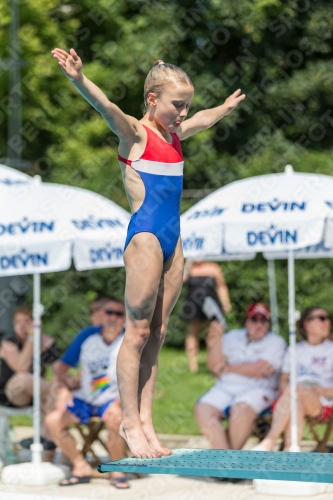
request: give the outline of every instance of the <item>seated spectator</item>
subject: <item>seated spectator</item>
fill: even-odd
[[[214,386],[198,400],[195,409],[196,420],[201,431],[214,449],[241,449],[251,434],[254,422],[258,414],[270,407],[276,396],[279,375],[286,346],[283,339],[270,331],[271,319],[269,308],[265,304],[257,303],[252,305],[247,309],[244,329],[228,331],[224,336],[222,326],[217,321],[212,322],[208,333],[207,344],[208,349],[207,366],[218,379]],[[229,417],[228,431],[224,430],[220,420]]]
[[[112,299],[109,295],[103,294],[99,294],[95,299],[91,301],[89,308],[90,308],[90,321],[91,325],[96,326],[102,325],[104,312],[103,307]]]
[[[120,438],[118,430],[122,419],[122,415],[116,375],[116,362],[118,353],[123,337],[125,314],[125,310],[123,302],[110,297],[108,302],[102,307],[101,325],[87,327],[76,336],[62,357],[57,369],[57,375],[62,386],[55,410],[46,416],[45,421],[54,440],[65,454],[73,463],[72,475],[59,483],[63,486],[69,486],[90,481],[92,469],[78,450],[74,439],[68,430],[69,426],[75,423],[87,424],[91,417],[97,416],[102,419],[109,433],[108,442],[108,450],[113,461],[125,457],[125,442]],[[70,392],[71,385],[68,379],[68,370],[80,364],[80,386],[76,391]],[[111,473],[112,483],[116,488],[129,488],[124,474],[120,472]]]
[[[8,336],[3,339],[0,346],[0,406],[21,407],[32,405],[33,393],[33,338],[34,334],[33,327],[32,311],[30,307],[23,306],[17,308],[14,313],[13,322],[14,334]],[[41,334],[41,372],[42,378],[40,379],[41,397],[41,411],[44,415],[53,409],[57,391],[56,384],[46,381],[44,377],[47,365],[51,365],[54,370],[59,357],[57,348],[53,338],[45,334]],[[44,448],[49,450],[56,449],[44,424],[41,429],[41,440]],[[32,444],[32,439],[27,439],[27,445]]]
[[[332,413],[333,383],[333,344],[328,338],[330,333],[331,321],[325,309],[312,307],[304,310],[298,323],[299,333],[304,340],[296,344],[297,395],[298,444],[302,440],[304,416],[308,416],[323,419],[327,418]],[[284,432],[285,451],[288,451],[291,444],[290,419],[290,388],[289,384],[290,364],[290,347],[284,359],[280,381],[280,388],[282,392],[274,408],[272,425],[267,437],[254,449],[262,451],[268,451],[273,450],[277,438]]]
[[[104,311],[103,307],[112,300],[111,296],[104,294],[99,294],[95,299],[91,301],[89,305],[90,315],[90,324],[93,326],[99,326],[103,323],[104,315]],[[75,376],[66,374],[63,374],[63,378],[62,382],[70,389],[74,389],[79,387],[80,383],[80,379],[81,375],[78,369]]]

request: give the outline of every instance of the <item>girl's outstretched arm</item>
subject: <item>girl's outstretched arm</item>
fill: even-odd
[[[92,82],[83,74],[82,69],[83,64],[80,58],[77,54],[74,49],[70,49],[69,53],[61,49],[57,48],[52,51],[53,56],[58,62],[65,75],[69,78],[83,96],[104,118],[113,132],[122,140],[132,140],[136,142],[135,137],[138,136],[139,123],[137,119],[122,112],[120,108],[113,103],[109,101],[103,91]]]
[[[245,98],[245,94],[241,94],[241,90],[239,88],[237,91],[227,98],[224,104],[217,107],[197,112],[193,117],[182,123],[177,133],[180,139],[183,140],[197,133],[198,132],[209,128],[222,118],[228,114],[237,107],[240,102]]]

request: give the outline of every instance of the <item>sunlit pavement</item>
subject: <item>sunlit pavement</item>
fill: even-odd
[[[234,484],[227,482],[217,482],[211,479],[165,475],[153,475],[130,479],[131,489],[120,491],[111,486],[107,473],[93,479],[89,484],[85,484],[66,487],[61,487],[55,484],[44,486],[28,486],[0,484],[0,500],[65,500],[69,499],[92,500],[109,500],[113,499],[132,500],[243,500],[268,500],[281,499],[290,500],[302,497],[281,497],[277,495],[265,495],[256,493],[251,481],[244,481]],[[175,448],[186,447],[203,448],[208,444],[198,436],[189,437],[181,436],[164,436],[162,440],[164,444]],[[31,436],[31,428],[15,428],[15,439]],[[306,498],[314,498],[318,500],[332,500],[332,493],[328,493]],[[309,451],[314,445],[310,442],[302,442],[302,451]],[[247,443],[245,448],[249,449],[255,445],[256,441],[251,439]]]
[[[174,476],[156,475],[148,477],[132,480],[130,490],[119,491],[110,485],[106,479],[95,479],[89,484],[79,485],[68,487],[61,487],[54,485],[39,487],[0,485],[0,500],[65,500],[69,499],[92,500],[109,500],[114,499],[133,500],[229,500],[250,500],[254,499],[263,500],[280,500],[281,497],[257,494],[249,480],[236,484],[214,482],[200,478],[190,478]],[[332,500],[332,494],[322,494],[315,497],[307,497],[321,500]],[[282,497],[286,500],[296,499],[301,497]]]

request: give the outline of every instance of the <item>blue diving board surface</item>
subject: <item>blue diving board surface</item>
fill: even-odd
[[[173,451],[173,455],[154,459],[127,458],[98,465],[98,471],[102,473],[116,471],[150,474],[168,474],[190,476],[219,477],[224,478],[261,479],[333,483],[333,455],[327,453],[281,452],[273,452],[222,450],[178,449]]]

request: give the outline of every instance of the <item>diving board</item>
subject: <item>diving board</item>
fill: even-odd
[[[173,451],[173,455],[154,459],[147,459],[127,458],[98,465],[98,471],[102,473],[115,471],[152,474],[168,474],[190,476],[196,476],[251,479],[261,479],[310,482],[333,483],[333,455],[327,453],[273,452],[222,450],[178,449]]]

